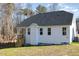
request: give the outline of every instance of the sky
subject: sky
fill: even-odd
[[[58,3],[59,10],[63,10],[68,11],[74,14],[74,16],[79,17],[79,3]],[[26,5],[26,3],[22,3],[17,5],[22,8],[26,8],[27,3]],[[38,3],[32,3],[32,9],[35,10],[35,8],[40,4]],[[43,3],[41,4],[47,7],[48,7],[52,4],[50,3]]]

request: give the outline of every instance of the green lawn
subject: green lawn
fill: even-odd
[[[44,46],[34,46],[22,47],[14,48],[10,48],[0,49],[0,55],[7,56],[39,56],[37,55],[42,56],[40,55],[46,56],[57,55],[55,56],[59,55],[58,56],[62,55],[66,56],[67,55],[75,55],[73,56],[77,55],[76,56],[78,55],[79,57],[79,43],[73,43],[70,45],[58,45]]]

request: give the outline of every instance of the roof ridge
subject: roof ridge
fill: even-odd
[[[56,11],[52,12],[42,13],[34,15],[26,19],[22,22],[21,23],[19,26],[28,26],[33,23],[35,23],[39,25],[40,26],[46,26],[51,25],[49,26],[54,25],[71,25],[73,17],[73,14],[69,12],[60,10],[61,11]],[[59,15],[61,16],[56,16]],[[54,13],[55,12],[57,13]],[[62,12],[63,12],[63,13],[62,14]]]

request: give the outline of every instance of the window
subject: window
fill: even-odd
[[[48,28],[48,35],[51,35],[51,28]]]
[[[65,35],[66,35],[66,27],[63,27],[62,30],[62,34]]]
[[[40,35],[43,35],[43,30],[44,29],[40,28]]]
[[[28,35],[30,35],[30,28],[28,28]]]

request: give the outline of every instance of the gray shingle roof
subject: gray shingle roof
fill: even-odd
[[[46,26],[59,25],[71,25],[72,24],[73,14],[69,12],[63,11],[53,11],[55,12],[42,13],[32,16],[24,20],[21,24],[17,25],[19,27],[26,27],[32,24],[33,23],[35,23],[40,26]]]

